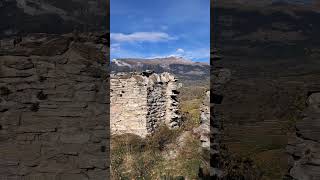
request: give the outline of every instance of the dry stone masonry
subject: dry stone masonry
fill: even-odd
[[[222,103],[223,105],[224,90],[231,78],[231,70],[229,69],[217,66],[213,64],[220,60],[222,56],[218,55],[218,50],[214,48],[211,55],[212,61],[211,68],[210,101],[210,142],[210,151],[211,159],[210,157],[211,173],[213,179],[223,179],[225,175],[224,171],[223,162],[224,160],[222,156],[221,148],[222,144],[221,140],[223,132],[223,126],[224,116],[223,111],[221,108]]]
[[[40,180],[50,179],[55,180],[106,180],[109,172],[108,157],[109,152],[108,139],[108,93],[107,60],[108,49],[106,45],[106,34],[100,33],[81,35],[75,39],[72,34],[60,35],[34,34],[22,37],[20,44],[13,44],[10,38],[1,40],[0,57],[0,179],[21,180],[21,179]]]
[[[205,94],[203,102],[200,107],[200,126],[194,129],[194,131],[195,133],[200,135],[200,137],[201,143],[203,148],[210,148],[210,91],[206,91]]]
[[[289,163],[289,175],[292,179],[297,180],[313,180],[320,179],[320,93],[313,93],[308,97],[307,102],[307,107],[304,113],[305,117],[301,120],[297,122],[296,127],[296,136],[291,139],[288,144],[287,149],[290,156]]]
[[[172,128],[180,127],[181,117],[179,113],[178,90],[177,81],[174,76],[168,73],[157,74],[150,72],[143,72],[141,73],[119,73],[111,75],[110,84],[111,88],[110,92],[111,102],[111,133],[115,134],[132,133],[144,137],[148,134],[154,132],[162,123]]]

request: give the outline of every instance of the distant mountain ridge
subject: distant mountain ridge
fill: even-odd
[[[170,56],[163,58],[144,59],[134,58],[129,58],[115,59],[111,60],[111,71],[116,72],[131,72],[135,71],[140,72],[138,71],[152,70],[157,73],[168,72],[175,74],[179,79],[184,80],[202,80],[209,79],[210,75],[210,66],[208,63],[200,62],[194,62],[190,60],[185,59],[181,57]]]
[[[260,1],[238,0],[231,0],[229,1],[218,1],[213,8],[214,15],[213,17],[212,26],[216,27],[212,36],[215,47],[222,49],[224,56],[232,56],[237,58],[242,57],[246,59],[253,58],[254,60],[258,58],[267,60],[271,58],[302,58],[306,56],[319,56],[319,52],[320,38],[319,33],[320,27],[318,20],[320,17],[320,3],[305,1],[290,1],[286,0],[270,1],[264,0]]]
[[[30,33],[47,33],[60,34],[69,33],[75,30],[82,32],[93,31],[106,31],[107,25],[109,21],[107,8],[110,1],[98,0],[74,0],[70,1],[52,0],[2,0],[0,3],[0,18],[1,22],[0,27],[0,37],[23,35]]]

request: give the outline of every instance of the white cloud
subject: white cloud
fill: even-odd
[[[110,51],[120,51],[120,44],[116,43],[112,43],[110,47]]]
[[[185,59],[196,60],[194,61],[201,59],[208,59],[209,61],[210,55],[210,49],[204,48],[195,49],[191,50],[184,50],[180,48],[177,49],[177,50],[171,53],[163,54],[153,54],[150,56],[148,56],[144,57],[148,59],[159,58],[176,57],[182,57]]]
[[[134,33],[129,34],[117,33],[111,33],[110,36],[111,40],[113,40],[117,42],[155,42],[164,41],[175,40],[176,38],[171,36],[166,33],[160,32],[136,32]]]
[[[189,50],[185,50],[181,48],[179,48],[174,52],[169,55],[174,56],[183,57],[187,59],[195,59],[193,60],[207,58],[209,59],[210,55],[210,49],[205,48],[193,49]]]
[[[175,51],[178,53],[184,53],[185,51],[183,49],[179,48]]]
[[[186,52],[186,55],[184,55],[188,58],[193,59],[199,59],[208,58],[209,60],[210,56],[210,49],[206,48],[199,48],[201,49],[196,49]]]

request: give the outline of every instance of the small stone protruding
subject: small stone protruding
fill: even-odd
[[[142,75],[148,77],[154,73],[155,72],[151,70],[147,70],[143,72],[142,71]]]

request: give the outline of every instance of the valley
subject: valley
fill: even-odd
[[[271,3],[250,3],[243,5],[244,1],[225,3],[220,2],[212,9],[214,13],[215,39],[211,41],[223,56],[222,60],[210,62],[213,68],[225,68],[231,71],[230,81],[222,88],[223,102],[215,107],[216,111],[222,114],[224,131],[222,142],[234,156],[252,159],[260,174],[260,179],[280,179],[287,178],[291,168],[287,148],[288,142],[296,132],[296,123],[303,119],[307,98],[312,93],[320,90],[320,63],[316,48],[319,43],[319,34],[317,33],[319,25],[314,18],[320,15],[315,9],[305,4]]]

